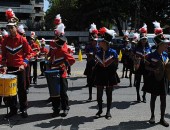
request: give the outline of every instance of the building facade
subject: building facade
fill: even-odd
[[[8,8],[11,8],[14,12],[16,16],[17,17],[20,19],[19,24],[24,24],[25,28],[27,28],[29,30],[43,30],[44,18],[44,10],[43,12],[44,4],[44,0],[0,0],[0,28],[4,28],[6,27],[6,23],[5,12]]]

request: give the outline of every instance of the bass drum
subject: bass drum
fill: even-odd
[[[49,70],[44,72],[45,74],[45,75],[47,82],[49,90],[50,96],[51,97],[59,97],[60,95],[60,70]]]
[[[5,97],[9,96],[13,96],[17,95],[17,76],[8,74],[0,74],[0,96]]]

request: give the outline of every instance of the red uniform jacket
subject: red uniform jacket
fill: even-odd
[[[48,55],[48,57],[52,57],[51,56],[53,52],[53,50],[57,49],[57,47],[53,39],[50,43],[50,49]],[[67,43],[65,42],[62,48],[67,50],[68,48]]]
[[[66,78],[67,74],[67,66],[70,66],[74,64],[75,62],[75,60],[73,56],[71,56],[65,48],[66,47],[61,47],[63,48],[58,48],[53,51],[51,57],[50,62],[51,60],[52,66],[50,67],[54,68],[58,68],[62,70],[63,71],[62,78]]]
[[[47,49],[43,47],[44,48],[40,48],[40,55],[47,55],[48,54],[48,50]]]
[[[32,55],[37,56],[37,52],[41,51],[40,50],[39,44],[38,46],[35,42],[30,45],[34,53],[34,54]]]
[[[28,61],[30,54],[30,52],[28,46],[27,40],[20,35],[18,34],[17,33],[15,37],[8,36],[8,37],[4,39],[4,41],[2,45],[2,57],[3,65],[6,65],[8,67],[18,67],[24,64],[25,68]],[[25,61],[24,59],[25,57]]]
[[[4,39],[2,38],[0,41],[0,54],[2,54],[2,44]]]

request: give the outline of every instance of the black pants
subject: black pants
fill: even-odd
[[[94,85],[94,80],[90,74],[88,74],[87,77],[87,85],[89,89],[89,98],[92,98],[92,88]]]
[[[33,81],[37,81],[37,60],[33,61],[31,61],[30,64],[30,77],[31,75],[31,68],[33,65]],[[31,77],[30,80],[31,82]]]
[[[27,90],[30,86],[30,66],[29,63],[25,69],[25,75],[26,81],[25,79],[26,83],[26,88]]]
[[[60,86],[61,84],[60,91],[60,97],[51,97],[53,109],[55,111],[60,111],[60,107],[62,110],[69,110],[68,100],[69,100],[67,93],[68,87],[68,82],[66,78],[61,78],[60,81]],[[61,108],[60,106],[61,103]]]
[[[24,80],[25,82],[25,70],[21,71],[19,71],[14,73],[14,75],[17,75],[17,81],[18,95],[20,107],[20,111],[22,111],[26,110],[28,105],[27,101],[27,97],[25,84]],[[10,111],[17,110],[17,94],[16,96],[6,97],[4,97],[7,102],[7,104],[10,108]],[[14,71],[18,70],[18,67],[8,67],[8,71]]]
[[[71,75],[71,66],[68,66],[67,70],[67,74]]]
[[[135,74],[135,85],[137,94],[137,98],[140,99],[140,86],[142,75],[140,74]],[[146,92],[143,92],[143,98],[145,98],[146,94]]]
[[[45,73],[43,72],[46,71],[46,66],[45,61],[41,61],[40,63],[40,67],[41,73]]]
[[[161,119],[164,119],[165,112],[166,106],[166,95],[160,95],[160,101],[161,105],[160,103],[161,113]],[[151,95],[150,105],[151,113],[152,118],[154,115],[155,107],[155,103],[157,96],[152,94]]]
[[[102,111],[102,104],[103,100],[102,100],[104,88],[104,86],[97,86],[97,99],[99,110],[100,111]],[[107,112],[110,112],[110,110],[112,102],[112,93],[113,87],[106,87],[106,91],[107,101]]]

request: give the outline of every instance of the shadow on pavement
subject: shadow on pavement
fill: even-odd
[[[49,86],[46,84],[41,84],[39,85],[35,85],[31,87],[38,88],[45,88]]]
[[[32,107],[36,107],[40,108],[47,107],[51,107],[51,103],[47,102],[47,100],[38,100],[34,101],[29,101],[28,104],[29,102],[28,106],[29,108]]]
[[[100,129],[103,130],[133,130],[142,129],[146,129],[154,126],[160,124],[158,123],[157,123],[154,125],[149,124],[148,121],[131,121],[127,122],[121,122],[119,125],[115,126],[108,126],[104,128]]]
[[[164,115],[166,116],[165,117],[169,119],[170,119],[170,114],[168,113]]]
[[[130,107],[132,105],[138,104],[138,102],[132,101],[122,101],[120,102],[112,102],[112,104],[111,108],[115,108],[114,107],[118,109],[126,109]],[[97,105],[95,106],[88,107],[91,109],[98,109]],[[103,103],[103,108],[107,107],[107,104],[105,103]]]
[[[27,124],[25,123],[30,123],[34,122],[39,121],[50,119],[51,119],[51,113],[46,113],[44,114],[39,114],[29,115],[29,117],[24,119],[20,117],[20,119],[16,124],[16,125]]]
[[[69,87],[68,91],[71,91],[80,90],[84,88],[89,88],[85,86],[77,86],[75,87]]]
[[[94,117],[92,116],[93,117],[78,116],[73,116],[75,117],[71,117],[66,119],[62,118],[64,119],[56,119],[52,120],[49,122],[48,123],[44,122],[43,122],[39,124],[35,125],[36,127],[45,128],[49,128],[54,129],[58,128],[62,130],[63,130],[65,129],[61,127],[64,126],[70,126],[70,130],[77,130],[79,129],[79,125],[82,124],[86,123],[87,122],[92,122],[94,121]]]

